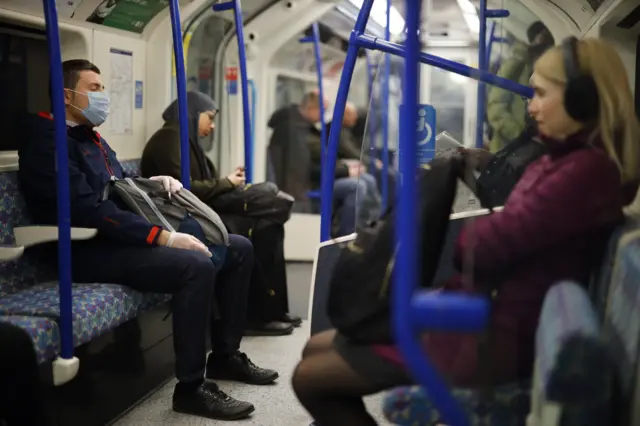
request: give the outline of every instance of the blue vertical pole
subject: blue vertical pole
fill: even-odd
[[[382,186],[381,190],[382,194],[382,211],[386,211],[388,204],[388,196],[389,192],[388,185],[388,168],[389,154],[388,150],[389,130],[389,102],[390,90],[389,83],[391,71],[391,58],[389,54],[384,54],[384,63],[382,101],[382,163],[381,180]],[[388,43],[390,40],[390,22],[391,0],[387,0],[386,7],[386,18],[385,39]]]
[[[251,138],[251,118],[249,109],[248,92],[248,83],[245,46],[244,37],[242,13],[242,9],[240,0],[233,0],[226,2],[213,5],[213,11],[221,11],[233,9],[238,47],[240,77],[241,81],[242,104],[243,116],[244,152],[244,162],[246,182],[251,184],[253,176],[253,144]]]
[[[182,184],[186,189],[190,189],[190,155],[189,134],[188,130],[190,125],[188,118],[186,87],[186,75],[181,27],[180,13],[178,0],[170,0],[169,5],[173,39],[173,43],[176,73],[178,106],[180,129],[180,136],[181,172],[180,176]]]
[[[376,152],[375,138],[373,132],[373,115],[370,107],[368,111],[369,116],[367,118],[367,130],[369,142],[369,150],[370,160],[369,169],[370,173],[376,173],[376,166],[375,161],[377,157]],[[374,65],[371,60],[370,54],[366,50],[366,64],[367,68],[368,90],[369,105],[371,106],[373,94],[374,76],[375,78],[374,69]]]
[[[58,23],[56,4],[54,0],[43,0],[43,5],[46,25],[49,59],[53,114],[55,130],[56,154],[58,237],[59,296],[60,302],[60,321],[61,359],[73,359],[73,323],[72,300],[71,271],[71,228],[68,151],[63,84],[62,64]]]
[[[415,228],[418,219],[416,201],[418,197],[415,175],[417,166],[416,155],[416,125],[418,118],[419,67],[420,43],[418,31],[421,13],[421,0],[406,0],[407,31],[403,93],[404,109],[400,119],[401,136],[399,146],[400,154],[400,169],[398,210],[396,220],[397,267],[393,287],[393,319],[395,335],[409,367],[417,380],[428,388],[429,396],[439,410],[445,423],[452,426],[468,426],[467,420],[451,395],[441,377],[429,361],[425,361],[423,353],[416,335],[416,330],[411,320],[411,302],[413,291],[417,288],[418,272],[417,260],[420,249]]]
[[[484,71],[488,70],[488,65],[486,50],[487,50],[486,27],[486,0],[480,0],[479,21],[479,26],[478,63],[478,69]],[[484,139],[484,121],[486,106],[486,85],[482,82],[478,82],[477,91],[477,112],[476,135],[476,147],[480,149],[483,145]]]
[[[319,106],[321,131],[321,145],[320,143],[321,152],[320,156],[321,160],[321,170],[324,170],[325,155],[327,148],[327,137],[325,117],[323,82],[323,69],[320,48],[320,39],[318,23],[316,22],[312,24],[312,35],[309,37],[305,37],[299,40],[302,43],[312,43],[313,45],[318,83]]]
[[[251,90],[251,137],[250,139],[251,143],[250,152],[254,153],[255,135],[255,124],[256,110],[257,96],[257,92],[255,84],[253,80],[248,80],[249,87]],[[253,155],[252,157],[252,167],[253,165]]]
[[[357,59],[358,50],[357,37],[364,32],[374,0],[364,0],[351,35],[343,69],[341,74],[339,88],[335,103],[326,156],[321,178],[321,240],[326,241],[330,239],[333,198],[333,188],[338,146],[342,124],[349,88]]]

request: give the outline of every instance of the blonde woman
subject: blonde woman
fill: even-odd
[[[479,218],[462,231],[458,238],[454,260],[461,271],[472,276],[465,281],[462,273],[442,285],[446,291],[481,292],[496,290],[489,329],[491,366],[494,385],[530,378],[532,373],[535,329],[545,293],[556,282],[567,279],[585,284],[612,231],[623,220],[622,207],[631,201],[637,188],[640,133],[625,69],[619,56],[610,44],[594,39],[583,40],[570,39],[548,51],[536,61],[531,82],[535,94],[528,109],[549,152],[528,167],[500,212]],[[319,425],[347,424],[351,426],[376,425],[374,419],[367,413],[360,397],[412,381],[395,346],[359,344],[332,330],[311,337],[293,377],[293,386],[299,400]],[[432,362],[453,386],[479,387],[477,335],[446,333],[427,333],[424,338],[424,346]],[[472,264],[464,264],[469,257],[473,258]]]

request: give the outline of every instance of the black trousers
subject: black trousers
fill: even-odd
[[[263,323],[277,320],[289,312],[286,265],[284,254],[284,226],[259,219],[229,214],[219,214],[229,231],[250,238],[254,249],[254,262],[250,286],[247,316],[250,323]]]
[[[8,323],[0,323],[0,424],[4,420],[8,426],[46,426],[50,424],[46,412],[42,385],[39,374],[39,369],[36,354],[32,340],[28,334],[20,328]]]
[[[74,283],[100,282],[126,285],[143,292],[172,294],[173,327],[174,347],[176,359],[176,375],[178,380],[187,382],[202,379],[205,370],[206,360],[206,329],[210,324],[212,349],[214,353],[231,354],[238,350],[246,324],[248,292],[252,266],[254,262],[252,243],[242,236],[230,235],[230,243],[224,265],[217,269],[209,258],[197,252],[156,246],[124,246],[119,243],[100,238],[74,243],[72,247],[72,272]],[[215,294],[220,318],[214,318],[211,314],[211,307]],[[197,237],[204,237],[194,232]]]

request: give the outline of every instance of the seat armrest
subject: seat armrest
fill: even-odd
[[[13,260],[19,257],[23,254],[24,250],[24,246],[0,246],[0,261],[8,261]]]
[[[58,226],[32,226],[14,227],[14,235],[17,246],[22,246],[27,247],[44,243],[53,242],[58,240]],[[97,235],[97,230],[90,228],[75,228],[71,227],[71,240],[87,240],[92,238]]]

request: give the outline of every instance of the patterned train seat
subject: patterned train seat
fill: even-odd
[[[59,353],[59,333],[57,321],[59,317],[59,300],[54,265],[45,265],[28,249],[24,255],[16,260],[0,263],[0,311],[1,321],[11,322],[25,329],[32,337],[41,362],[54,359]],[[149,309],[170,299],[168,295],[143,294],[125,286],[102,283],[93,284],[73,284],[73,295],[74,346],[86,343]],[[9,245],[14,244],[13,229],[17,226],[32,225],[26,207],[18,187],[17,172],[0,173],[0,244]],[[130,161],[122,164],[129,173],[136,174],[139,168],[139,161]]]
[[[578,284],[567,282],[556,285],[550,289],[545,298],[536,337],[536,357],[532,395],[532,407],[527,426],[593,426],[611,424],[612,407],[610,403],[613,393],[614,368],[609,357],[607,348],[602,338],[602,332],[598,316],[586,290]]]
[[[604,337],[616,366],[617,380],[620,390],[616,412],[620,413],[620,418],[616,419],[615,424],[638,424],[640,420],[640,407],[637,401],[640,396],[640,387],[638,371],[640,354],[640,312],[638,308],[640,304],[640,230],[628,233],[620,238],[607,300],[604,328]]]
[[[539,426],[556,424],[539,421],[547,414],[548,401],[553,401],[553,413],[563,413],[563,426],[607,424],[608,407],[606,403],[611,395],[612,368],[608,361],[605,345],[600,339],[598,320],[587,293],[578,284],[562,283],[553,287],[546,296],[537,333],[536,350],[536,366],[533,389],[530,393],[530,383],[515,383],[498,387],[494,391],[494,396],[486,415],[479,411],[479,395],[474,390],[454,389],[452,392],[469,417],[471,425],[512,426]],[[387,396],[384,403],[384,413],[393,424],[412,426],[440,424],[439,414],[421,386],[395,388]],[[575,421],[587,418],[589,423]],[[531,400],[531,415],[527,418]]]

